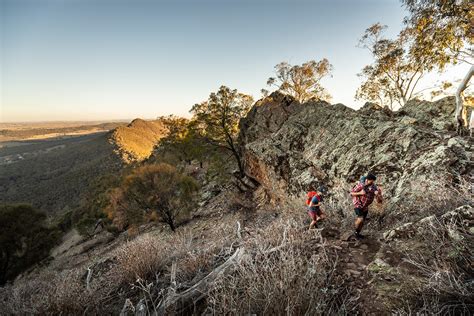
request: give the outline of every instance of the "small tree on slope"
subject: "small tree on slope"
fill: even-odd
[[[208,141],[212,145],[222,148],[231,152],[237,163],[239,170],[239,175],[242,179],[245,175],[241,155],[238,149],[237,138],[239,130],[239,123],[241,118],[245,117],[253,104],[253,100],[251,96],[240,93],[235,89],[231,89],[225,86],[221,86],[217,92],[211,93],[207,101],[197,104],[192,107],[191,112],[194,115],[193,120],[196,126],[198,126],[202,134]]]

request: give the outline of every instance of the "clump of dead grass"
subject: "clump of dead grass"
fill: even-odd
[[[245,245],[248,255],[242,260],[233,273],[220,277],[209,292],[208,309],[215,314],[285,314],[289,315],[312,314],[328,314],[348,312],[354,307],[349,298],[348,288],[339,287],[334,274],[337,258],[332,250],[325,244],[318,231],[308,231],[295,221],[279,221],[260,231],[247,241]]]

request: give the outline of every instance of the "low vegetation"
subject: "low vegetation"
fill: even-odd
[[[472,264],[473,248],[472,250],[473,237],[466,226],[467,217],[461,212],[445,216],[428,218],[416,231],[414,241],[405,241],[414,250],[406,254],[404,260],[412,270],[413,280],[408,291],[402,294],[412,303],[407,307],[403,307],[396,311],[400,314],[422,314],[426,313],[456,315],[468,315],[474,305],[474,286],[472,282],[473,269]],[[417,247],[415,243],[421,243],[424,247]]]
[[[46,222],[46,215],[36,210],[29,205],[0,205],[0,285],[4,285],[8,280],[12,280],[20,273],[34,264],[49,256],[49,250],[58,242],[60,234],[56,229],[47,227]]]
[[[244,246],[249,255],[245,256],[232,273],[220,277],[211,287],[208,302],[208,309],[214,314],[285,314],[292,315],[315,314],[329,314],[350,313],[355,307],[349,299],[350,288],[343,286],[335,273],[336,261],[334,250],[324,244],[322,236],[317,233],[309,234],[300,228],[300,224],[294,221],[289,222],[279,221],[261,231],[254,237],[249,239]]]
[[[158,220],[169,225],[170,229],[174,231],[180,220],[190,213],[196,208],[196,194],[198,190],[198,184],[192,177],[182,174],[173,166],[163,163],[147,165],[134,169],[130,174],[125,177],[121,185],[111,192],[110,197],[110,204],[107,209],[108,216],[113,222],[115,226],[122,230],[133,225],[137,225],[145,221],[145,217]]]

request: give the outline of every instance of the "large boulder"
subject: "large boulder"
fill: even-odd
[[[469,154],[466,150],[467,140],[448,132],[443,132],[435,128],[438,124],[432,122],[439,111],[444,113],[448,107],[445,103],[452,99],[445,99],[428,105],[424,102],[419,104],[420,108],[416,108],[416,103],[410,103],[403,112],[395,113],[369,104],[357,111],[340,104],[332,105],[322,101],[312,101],[302,104],[280,94],[273,94],[269,97],[258,101],[247,117],[242,121],[240,137],[244,163],[247,174],[257,180],[263,187],[272,201],[279,202],[290,199],[301,199],[309,185],[325,184],[331,189],[347,196],[347,193],[358,178],[369,171],[375,172],[378,177],[378,182],[391,202],[389,207],[395,208],[415,201],[420,195],[435,194],[438,187],[460,182],[472,172]],[[446,115],[446,120],[450,120],[450,115]],[[454,102],[449,106],[454,108]]]

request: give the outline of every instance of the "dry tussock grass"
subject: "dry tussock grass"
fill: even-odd
[[[407,217],[413,216],[422,217],[433,214],[441,215],[460,206],[472,203],[473,189],[472,184],[466,179],[460,179],[453,185],[453,180],[451,175],[447,174],[427,182],[422,181],[413,183],[406,190],[406,194],[401,196],[403,199],[397,205],[400,209],[400,213]]]
[[[117,262],[113,272],[119,282],[126,283],[134,283],[138,280],[152,280],[156,279],[157,274],[166,274],[169,272],[172,262],[176,262],[177,266],[177,281],[185,282],[195,277],[198,272],[202,272],[207,270],[213,266],[214,262],[218,260],[220,256],[224,257],[228,254],[221,254],[222,250],[232,241],[229,235],[230,225],[225,225],[215,230],[212,239],[204,241],[198,238],[193,233],[190,229],[183,229],[174,234],[171,234],[166,237],[149,234],[139,236],[133,240],[126,243],[116,250],[114,254]]]
[[[232,274],[222,276],[213,286],[209,294],[209,309],[214,314],[279,314],[295,315],[306,314],[329,314],[348,311],[353,307],[347,298],[347,289],[339,288],[334,278],[335,260],[332,251],[325,245],[321,243],[322,239],[317,231],[308,231],[301,229],[301,225],[294,221],[281,221],[271,225],[263,230],[246,242],[245,247],[251,254],[246,256]]]
[[[445,219],[440,219],[436,217],[426,225],[419,236],[426,247],[423,252],[407,254],[407,262],[417,271],[419,284],[411,294],[410,300],[416,302],[410,306],[399,310],[399,314],[449,314],[458,315],[467,314],[474,309],[474,284],[471,279],[474,274],[473,250],[474,238],[468,229],[469,223],[461,214]]]
[[[84,283],[81,279],[83,275],[83,271],[75,270],[59,272],[48,271],[36,277],[26,278],[19,281],[13,286],[10,285],[0,289],[0,300],[2,307],[2,313],[14,315],[34,314],[37,315],[73,315],[83,313],[87,306],[91,310],[97,305],[99,297],[92,291],[86,291]]]
[[[11,285],[0,288],[0,302],[3,314],[16,314],[55,315],[61,314],[72,315],[90,313],[117,312],[118,304],[123,304],[122,299],[128,298],[136,303],[140,301],[146,305],[149,312],[153,312],[153,308],[163,296],[170,285],[170,272],[172,264],[176,264],[176,289],[186,288],[198,280],[228,257],[233,250],[230,244],[235,238],[235,226],[225,223],[219,227],[213,227],[211,239],[200,239],[189,229],[183,229],[176,233],[163,236],[145,234],[125,243],[115,250],[112,255],[111,266],[102,271],[100,267],[92,266],[93,274],[89,290],[86,289],[86,267],[62,272],[48,271],[20,280]]]
[[[117,264],[114,268],[114,273],[119,283],[133,283],[138,279],[146,279],[155,273],[162,270],[169,262],[169,255],[171,251],[169,248],[169,244],[165,241],[161,241],[156,237],[146,234],[126,243],[116,250],[115,253]]]

